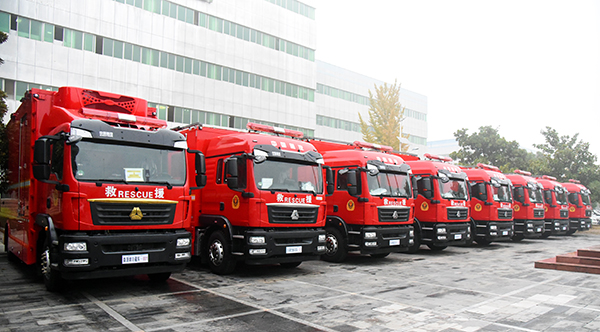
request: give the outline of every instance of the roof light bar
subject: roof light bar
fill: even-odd
[[[515,169],[514,172],[515,174],[519,174],[529,176],[533,175],[532,174],[531,172],[519,170],[520,169]]]
[[[569,182],[578,184],[582,183],[578,180],[572,179],[569,179]]]
[[[276,134],[284,135],[297,138],[303,138],[304,136],[303,132],[292,130],[286,129],[278,127],[271,126],[254,123],[249,122],[247,125],[247,129],[254,131],[260,132],[264,132]]]
[[[498,167],[491,165],[480,163],[478,163],[477,166],[482,169],[490,170],[500,172],[500,169]]]
[[[147,126],[161,128],[167,128],[167,122],[163,120],[152,118],[146,117],[136,116],[129,114],[111,112],[107,111],[97,110],[86,108],[82,108],[81,112],[84,116],[105,121],[121,123],[134,123],[139,126]]]
[[[552,180],[556,181],[556,177],[551,176],[547,175],[543,175],[541,178],[543,179]]]
[[[435,155],[427,153],[426,154],[425,152],[424,157],[429,159],[432,160],[437,160],[443,162],[452,162],[453,160],[452,158],[448,157]]]
[[[392,152],[393,150],[393,148],[389,146],[382,145],[365,142],[357,141],[355,141],[354,144],[355,146],[363,148],[367,148],[376,150],[388,152]]]

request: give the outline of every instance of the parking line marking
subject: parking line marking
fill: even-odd
[[[143,332],[143,330],[112,309],[107,305],[86,292],[81,293],[93,303],[99,307],[108,314],[131,331],[136,332]]]
[[[260,310],[258,311],[268,312],[291,321],[292,321],[321,330],[326,331],[333,332],[337,332],[336,330],[307,321],[279,312],[275,310],[264,307],[224,294],[222,294],[216,291],[211,289],[207,289],[186,281],[171,277],[171,279],[189,286],[227,299],[235,302]],[[254,312],[244,313],[247,314]],[[241,313],[239,316],[243,316]],[[163,327],[164,329],[169,327]]]

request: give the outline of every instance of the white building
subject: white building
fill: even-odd
[[[315,10],[317,0],[207,0],[0,0],[0,30],[9,34],[9,40],[0,46],[0,53],[5,62],[0,68],[0,86],[8,95],[9,113],[16,110],[25,91],[33,87],[55,89],[61,86],[75,86],[144,98],[157,108],[159,117],[168,121],[170,126],[197,122],[244,129],[248,120],[303,131],[307,136],[349,141],[360,140],[362,136],[358,127],[358,112],[367,120],[368,91],[383,82],[317,60]],[[425,147],[427,138],[427,97],[402,89],[401,102],[406,108],[404,128],[414,146]]]

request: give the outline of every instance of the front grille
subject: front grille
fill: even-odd
[[[92,216],[92,220],[95,225],[164,225],[173,223],[176,208],[176,204],[146,204],[124,203],[91,202],[90,205]]]
[[[284,206],[268,206],[268,214],[270,223],[280,223],[301,224],[305,224],[316,223],[318,215],[318,207],[306,207]]]
[[[447,211],[447,216],[448,220],[462,220],[467,219],[468,215],[468,209],[466,208],[448,208]]]
[[[560,212],[560,217],[563,218],[568,218],[569,214],[568,210],[564,209],[561,209]]]
[[[534,218],[544,218],[544,209],[534,209],[533,214]]]
[[[511,219],[512,217],[513,210],[511,209],[498,209],[498,219]]]
[[[105,253],[134,252],[163,251],[166,247],[166,243],[139,243],[137,244],[108,244],[102,245],[102,251]]]
[[[401,222],[409,220],[410,212],[410,208],[402,207],[395,207],[393,208],[379,208],[378,211],[379,222]]]

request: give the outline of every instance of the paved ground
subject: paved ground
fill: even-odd
[[[450,247],[441,252],[432,252],[424,247],[417,255],[395,254],[379,260],[364,256],[351,256],[345,264],[332,264],[319,261],[305,262],[296,269],[285,269],[278,266],[258,267],[241,266],[232,276],[222,277],[211,274],[204,266],[194,265],[162,284],[153,284],[144,277],[96,280],[72,283],[65,294],[48,293],[42,284],[33,280],[31,271],[21,265],[7,262],[6,253],[0,253],[0,331],[284,331],[600,331],[600,275],[535,269],[533,262],[600,244],[600,235],[586,232],[569,237],[554,237],[544,240],[524,240],[519,243],[494,243],[487,247]]]

